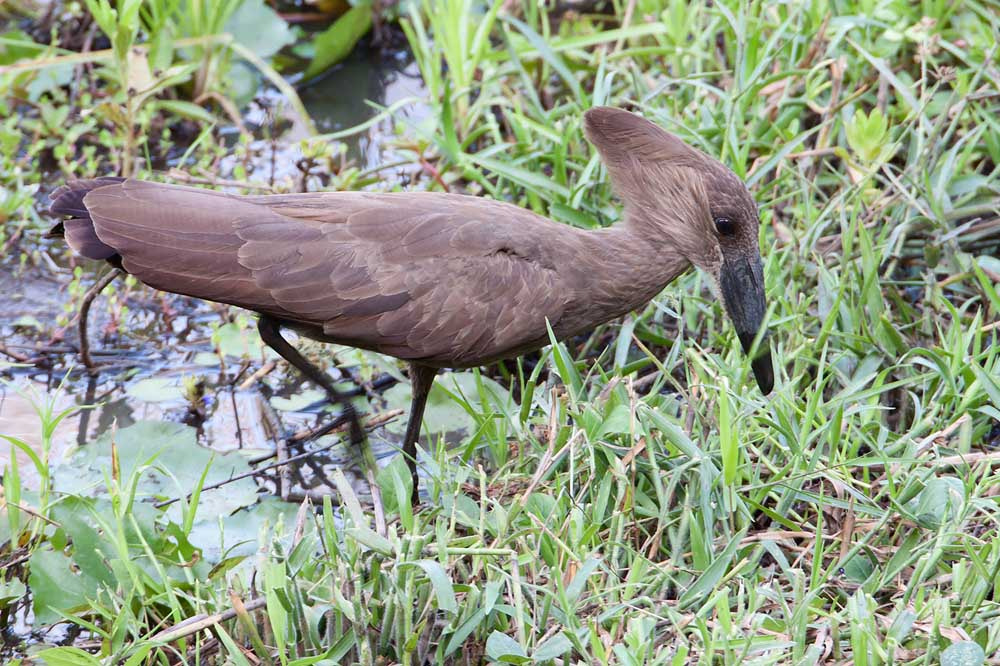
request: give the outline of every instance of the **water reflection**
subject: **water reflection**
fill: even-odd
[[[368,121],[379,112],[368,101],[387,107],[410,97],[425,98],[426,90],[412,55],[406,49],[384,54],[369,48],[356,48],[350,56],[320,79],[299,91],[303,102],[321,132],[328,133],[346,129]],[[387,140],[395,136],[392,120],[386,120],[372,127],[368,131],[345,140],[348,146],[348,157],[365,170],[384,163],[383,151]],[[396,115],[396,120],[415,125],[429,115],[429,108],[420,102],[403,106]]]
[[[378,115],[381,109],[400,103],[393,115],[355,134],[339,139],[346,147],[345,162],[362,170],[370,170],[387,163],[402,161],[405,157],[395,154],[390,144],[397,136],[397,125],[401,125],[405,134],[429,117],[430,109],[425,103],[426,91],[417,66],[409,50],[383,51],[360,45],[348,57],[320,78],[300,88],[298,92],[318,131],[327,134],[350,129],[369,121]],[[258,181],[289,184],[295,189],[321,190],[328,184],[324,172],[319,171],[303,185],[299,165],[304,156],[300,145],[309,135],[278,91],[264,88],[245,113],[243,120],[258,138],[250,143],[250,168]],[[231,172],[237,164],[234,157],[222,159],[221,173]],[[235,143],[239,134],[234,126],[223,132]]]
[[[238,387],[238,361],[220,362],[211,339],[212,323],[227,318],[228,308],[139,288],[128,296],[123,326],[109,324],[108,309],[97,304],[91,313],[92,354],[113,365],[93,378],[79,369],[73,325],[59,331],[56,320],[73,297],[67,293],[68,274],[53,265],[0,272],[0,338],[8,348],[32,357],[40,353],[46,360],[42,365],[6,369],[1,375],[8,382],[0,386],[0,433],[26,440],[37,452],[41,449],[40,421],[32,402],[51,400],[56,411],[91,404],[63,420],[52,436],[52,458],[60,461],[73,447],[94,441],[102,433],[124,428],[140,420],[187,422],[193,403],[176,396],[184,382],[197,380],[214,400],[199,406],[198,440],[216,449],[271,450],[276,436],[314,426],[323,417],[312,411],[283,410],[275,420],[269,399],[295,395],[303,389],[300,378],[277,371],[249,386]],[[388,52],[360,45],[345,61],[299,92],[319,131],[329,133],[357,126],[375,117],[380,109],[410,98],[424,99],[425,90],[413,57],[407,50]],[[288,105],[273,91],[261,90],[259,104],[252,105],[243,120],[260,137],[252,145],[251,180],[299,180],[300,140],[307,137],[299,127],[284,128],[273,112]],[[345,140],[348,160],[363,170],[401,159],[391,153],[398,123],[411,128],[430,115],[429,107],[417,102],[401,106],[393,116]],[[384,463],[397,452],[399,436],[380,429],[371,436],[376,458]],[[128,389],[149,378],[161,381],[174,397],[133,395]],[[353,461],[353,452],[336,449],[325,455],[325,463],[339,466]],[[93,273],[105,270],[100,263],[84,262],[86,285],[93,282]],[[219,176],[231,175],[235,163],[231,157],[220,164]],[[25,481],[32,486],[30,462],[19,458]],[[0,447],[0,470],[8,463],[10,447]],[[364,411],[378,411],[384,405],[365,405]],[[54,389],[70,373],[62,392]]]

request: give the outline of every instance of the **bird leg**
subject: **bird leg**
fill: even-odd
[[[343,410],[343,417],[347,419],[350,424],[350,434],[351,444],[360,445],[364,439],[364,435],[359,418],[354,407],[349,398],[337,390],[328,376],[302,356],[281,334],[279,321],[265,315],[260,315],[258,322],[258,330],[262,340],[288,362],[301,372],[305,377],[324,389],[331,403],[340,404]]]
[[[414,363],[410,363],[410,376],[412,388],[412,395],[410,412],[403,443],[402,451],[410,470],[412,483],[411,502],[414,506],[419,502],[416,443],[420,433],[423,415],[429,393],[438,369]]]

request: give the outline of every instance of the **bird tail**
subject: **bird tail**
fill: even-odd
[[[112,259],[117,255],[117,251],[100,240],[95,229],[93,220],[84,200],[85,196],[94,189],[123,182],[126,179],[119,177],[102,177],[94,179],[69,181],[52,193],[50,211],[54,215],[65,215],[71,217],[59,222],[51,228],[46,236],[63,238],[78,255],[93,259]]]

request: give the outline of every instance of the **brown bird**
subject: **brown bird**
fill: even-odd
[[[261,339],[346,408],[356,442],[362,437],[357,417],[326,375],[303,358],[280,334],[285,327],[313,339],[372,350],[409,361],[413,395],[403,446],[417,492],[416,446],[428,393],[439,368],[474,368],[548,345],[547,321],[558,339],[574,336],[645,305],[668,284],[694,264],[712,277],[745,351],[749,352],[765,315],[764,284],[758,244],[759,221],[755,201],[734,172],[644,118],[619,109],[599,107],[585,113],[585,134],[598,149],[624,207],[623,222],[592,232],[560,224],[510,204],[456,194],[339,192],[249,196],[112,177],[71,182],[53,193],[52,214],[70,216],[54,228],[80,256],[106,260],[156,289],[239,306],[259,313]],[[759,386],[766,395],[774,384],[770,356],[766,351],[751,363]]]

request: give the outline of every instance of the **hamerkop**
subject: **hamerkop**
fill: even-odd
[[[694,264],[713,279],[745,351],[749,352],[765,314],[764,285],[758,243],[759,221],[755,202],[740,179],[720,162],[692,148],[653,123],[627,111],[601,107],[585,114],[585,134],[599,151],[624,208],[623,221],[603,230],[587,231],[554,222],[508,203],[457,194],[340,192],[247,196],[111,177],[71,182],[54,193],[51,212],[69,217],[54,228],[80,256],[106,260],[156,289],[239,306],[258,313],[261,339],[350,411],[328,376],[304,359],[280,334],[286,327],[313,339],[372,350],[409,361],[413,395],[403,447],[417,491],[416,446],[428,392],[439,369],[481,366],[547,345],[547,321],[558,339],[574,336],[645,305],[669,283]],[[774,380],[768,351],[751,363],[760,389],[768,394]],[[361,441],[357,416],[351,410],[352,438]]]

